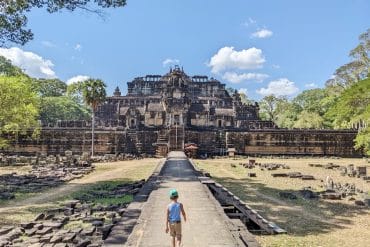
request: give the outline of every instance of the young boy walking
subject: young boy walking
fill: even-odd
[[[181,239],[182,235],[181,230],[181,218],[180,213],[181,213],[185,222],[186,222],[186,214],[184,209],[183,204],[178,202],[178,193],[176,189],[172,189],[171,191],[170,189],[170,196],[171,202],[168,206],[166,210],[167,219],[166,220],[166,228],[165,230],[167,234],[169,231],[172,238],[172,247],[176,247],[176,242],[178,247],[182,246],[181,245]]]

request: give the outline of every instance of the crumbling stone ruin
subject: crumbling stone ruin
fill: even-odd
[[[80,247],[91,246],[102,246],[104,241],[110,234],[113,227],[121,221],[128,204],[122,203],[107,205],[95,204],[81,198],[81,200],[72,200],[65,203],[60,207],[49,209],[37,215],[33,221],[22,223],[16,226],[0,226],[0,247],[11,246],[59,246],[63,247],[72,246]],[[100,195],[102,197],[109,195],[113,197],[121,197],[127,195],[135,195],[146,181],[142,180],[131,184],[123,184],[118,186],[113,190]]]
[[[226,90],[225,85],[216,79],[205,76],[189,76],[180,67],[176,67],[164,75],[149,75],[136,78],[127,84],[128,91],[127,95],[122,95],[118,86],[112,96],[107,98],[106,102],[99,107],[96,113],[96,131],[94,143],[96,154],[113,154],[128,153],[136,155],[146,154],[164,156],[171,150],[183,150],[186,144],[195,144],[197,155],[225,155],[229,149],[235,150],[236,154],[257,155],[263,154],[290,155],[323,155],[352,157],[361,155],[361,151],[355,151],[353,141],[357,132],[353,130],[333,130],[295,129],[291,130],[279,128],[273,121],[262,121],[259,116],[259,104],[243,104],[241,98],[237,91],[231,94]],[[28,154],[39,152],[50,154],[59,154],[71,149],[74,153],[90,152],[91,143],[91,123],[78,121],[65,121],[61,120],[54,126],[44,122],[39,138],[35,139],[31,138],[31,133],[16,137],[7,135],[8,140],[13,140],[9,147],[0,151],[8,153]]]
[[[87,155],[72,155],[72,152],[66,151],[64,156],[50,156],[42,155],[34,157],[22,157],[14,156],[8,157],[0,154],[0,166],[9,166],[18,165],[16,166],[31,164],[33,168],[26,174],[20,175],[15,173],[0,175],[0,200],[7,200],[14,199],[16,193],[32,193],[39,192],[46,189],[58,186],[74,179],[78,179],[93,171],[94,167],[86,156]]]
[[[318,167],[326,169],[338,170],[342,176],[346,176],[353,177],[361,178],[367,182],[369,183],[370,181],[370,176],[367,175],[367,167],[365,166],[358,166],[356,167],[352,164],[350,164],[346,166],[341,166],[333,163],[329,163],[324,165],[322,164],[309,164],[309,166],[314,167]]]

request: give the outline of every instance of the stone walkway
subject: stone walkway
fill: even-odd
[[[174,152],[169,155],[169,159],[165,164],[162,170],[163,180],[158,190],[153,191],[144,207],[139,220],[128,240],[125,246],[150,247],[165,247],[170,246],[170,235],[165,233],[165,219],[166,207],[170,201],[168,193],[171,188],[176,188],[179,192],[179,201],[183,203],[188,217],[188,221],[183,223],[183,246],[186,247],[227,247],[232,247],[239,246],[227,227],[227,218],[223,213],[221,208],[205,186],[201,184],[198,180],[191,164],[181,152]]]

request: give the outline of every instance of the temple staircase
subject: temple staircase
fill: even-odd
[[[220,130],[219,132],[218,130],[216,141],[215,150],[216,154],[220,155],[221,156],[225,155],[227,151],[228,146],[227,148],[226,132],[222,130]]]
[[[182,126],[174,126],[169,128],[169,151],[182,151],[184,146],[184,138],[185,134],[184,127]]]
[[[168,144],[169,140],[168,135],[168,131],[166,130],[162,130],[158,132],[158,134],[156,146],[156,157],[166,157],[166,156],[168,152]]]
[[[126,133],[127,138],[128,142],[132,145],[127,145],[127,152],[129,153],[136,154],[140,154],[142,151],[143,145],[138,137],[138,135],[137,130],[132,129],[128,129]]]

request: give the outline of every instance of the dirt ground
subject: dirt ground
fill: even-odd
[[[304,187],[310,186],[316,190],[322,190],[323,181],[329,174],[335,182],[355,184],[357,188],[366,191],[370,191],[370,184],[359,178],[345,177],[340,175],[340,171],[307,166],[311,163],[326,164],[330,162],[341,165],[355,164],[354,165],[370,166],[365,159],[335,159],[313,158],[278,159],[256,158],[256,162],[263,163],[280,163],[290,166],[290,170],[280,169],[273,171],[263,171],[259,168],[247,169],[239,165],[239,163],[248,163],[248,158],[235,159],[226,158],[222,159],[195,160],[196,165],[201,169],[210,173],[215,180],[221,183],[262,215],[287,230],[288,234],[271,236],[267,235],[257,236],[258,241],[264,246],[308,246],[306,247],[331,246],[335,247],[342,246],[369,246],[370,232],[370,210],[359,206],[355,206],[353,201],[345,199],[339,201],[317,200],[306,200],[299,196],[297,200],[281,199],[277,193],[284,191],[296,192]],[[302,174],[315,176],[316,180],[312,181],[305,181],[295,178],[273,178],[270,174],[278,172],[301,172]],[[257,177],[251,178],[247,176],[248,171],[256,173]],[[231,163],[237,166],[232,168]]]
[[[0,167],[0,175],[7,174],[16,173],[20,175],[26,174],[27,173],[32,169],[31,166],[3,166],[5,167]]]
[[[69,195],[86,187],[102,181],[116,181],[131,182],[147,178],[152,174],[160,159],[145,159],[141,160],[137,160],[95,164],[96,170],[80,179],[74,180],[68,183],[55,188],[50,189],[43,192],[14,200],[8,202],[0,205],[0,223],[13,224],[31,220],[35,217],[36,214],[42,211],[46,208],[54,207],[63,201]],[[0,174],[4,174],[14,172],[19,170],[19,168],[4,167],[0,167]],[[25,172],[31,168],[28,167],[23,167],[21,172]]]

